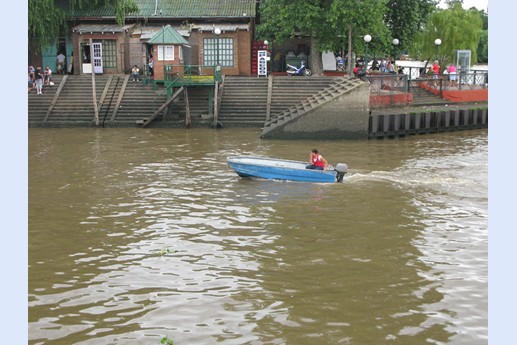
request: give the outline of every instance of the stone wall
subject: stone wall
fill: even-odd
[[[267,135],[268,138],[275,139],[279,138],[288,139],[368,139],[369,107],[369,83],[363,83],[350,91],[337,97],[318,107],[308,112],[302,116],[273,131]]]

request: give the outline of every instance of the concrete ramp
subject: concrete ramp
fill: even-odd
[[[265,122],[262,132],[261,138],[266,139],[368,139],[369,107],[369,83],[353,78],[344,77],[337,80],[325,89],[280,113]]]

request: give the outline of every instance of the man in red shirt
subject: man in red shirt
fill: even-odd
[[[319,151],[315,148],[311,150],[310,155],[310,164],[306,166],[306,169],[311,169],[322,170],[326,171],[328,163],[322,155],[317,152]]]
[[[433,74],[433,79],[435,79],[435,83],[434,81],[435,86],[437,85],[437,81],[440,70],[440,67],[438,63],[438,60],[435,60],[432,66]]]

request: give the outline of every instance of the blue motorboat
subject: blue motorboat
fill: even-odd
[[[306,169],[307,162],[296,161],[271,158],[254,156],[231,156],[226,159],[229,165],[239,176],[244,177],[279,180],[286,180],[304,182],[313,182],[326,183],[341,182],[348,169],[347,165],[343,163],[336,164],[335,168],[329,164],[326,171],[311,169]]]

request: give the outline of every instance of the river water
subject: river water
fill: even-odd
[[[29,267],[28,288],[29,344],[158,344],[166,336],[177,344],[287,344],[291,345],[362,344],[488,344],[488,130],[480,130],[417,136],[396,140],[352,141],[280,141],[259,139],[259,129],[39,129],[29,129]],[[249,180],[238,177],[226,164],[227,155],[250,154],[306,161],[313,146],[332,164],[347,163],[350,169],[343,183],[319,184]]]

